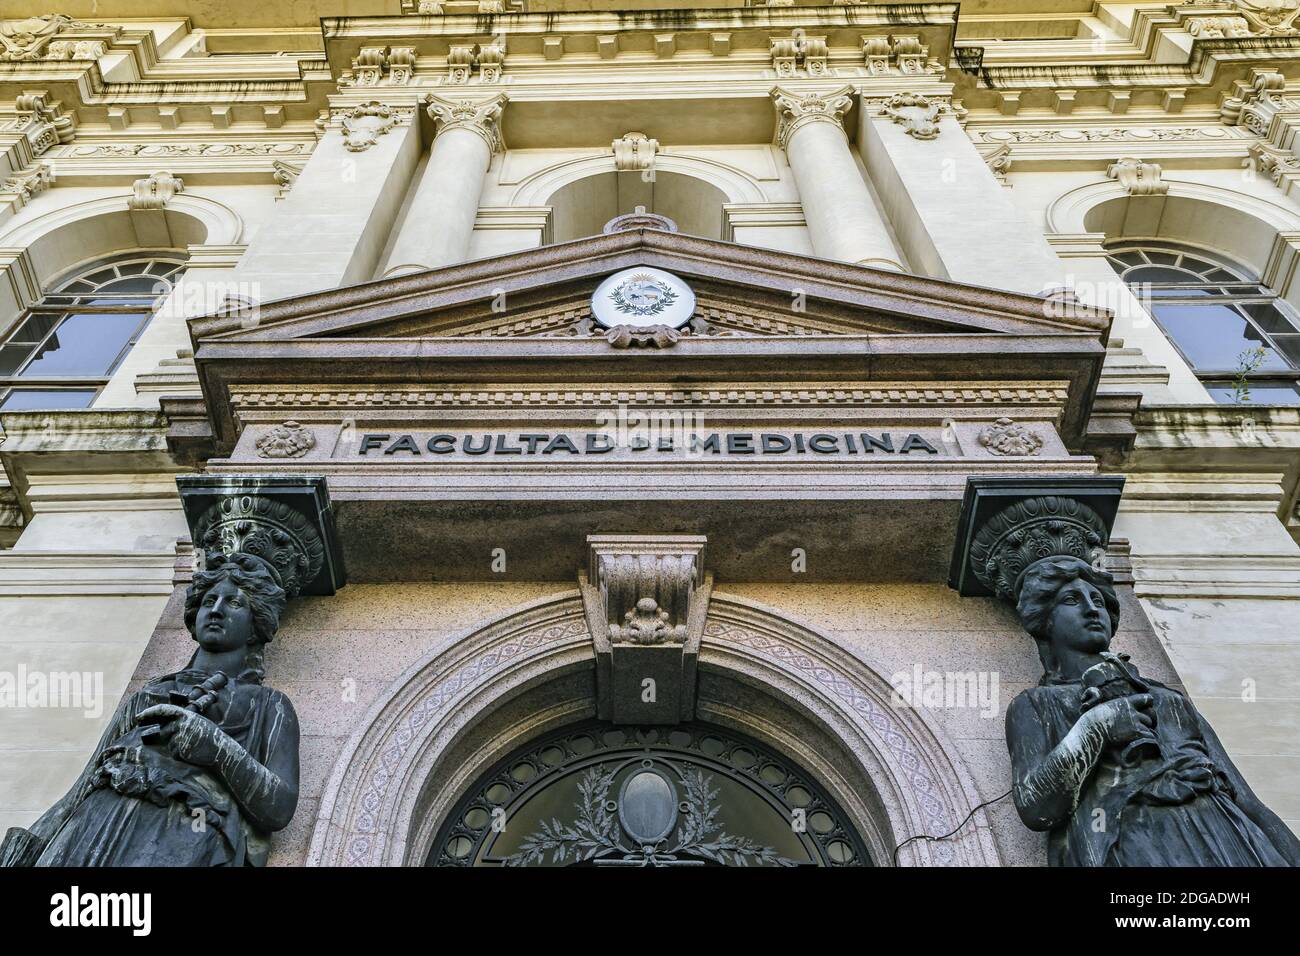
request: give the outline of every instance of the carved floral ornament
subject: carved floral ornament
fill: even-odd
[[[1040,454],[1044,442],[1041,436],[1035,431],[1006,417],[1001,417],[978,433],[977,438],[980,445],[988,449],[991,454],[1002,456],[1034,456]]]
[[[256,448],[258,456],[264,458],[301,458],[316,445],[315,433],[295,421],[287,421],[282,424],[273,427],[257,439]]]

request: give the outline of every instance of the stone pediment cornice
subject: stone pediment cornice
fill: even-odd
[[[548,301],[559,311],[585,299],[604,277],[625,267],[654,266],[673,271],[690,283],[704,283],[714,294],[714,302],[741,300],[792,323],[828,321],[827,332],[881,331],[873,322],[894,320],[889,331],[1024,335],[1066,333],[1103,334],[1111,321],[1108,312],[1077,305],[1055,312],[1043,298],[656,230],[633,230],[541,247],[483,260],[261,304],[254,324],[241,314],[206,316],[190,321],[194,340],[271,341],[350,337],[459,336],[466,329],[437,322],[439,314],[467,308],[479,323],[502,287],[506,289],[505,306],[496,310],[502,323],[513,321],[513,300],[533,306]],[[791,308],[796,292],[802,292],[799,308]]]
[[[1099,375],[1110,314],[1084,307],[1062,309],[1057,301],[652,230],[600,236],[266,304],[255,314],[215,316],[190,320],[197,367],[217,448],[229,448],[241,428],[232,395],[302,386],[360,394],[419,386],[571,393],[582,383],[618,383],[619,388],[658,388],[669,382],[696,389],[723,383],[751,391],[760,405],[767,390],[797,381],[802,395],[850,391],[878,381],[887,393],[910,381],[922,391],[944,381],[1031,392],[1049,383],[1067,396],[1059,425],[1067,443],[1079,439]],[[598,282],[621,269],[648,266],[670,270],[698,291],[697,325],[664,349],[616,348],[605,335],[573,328]]]

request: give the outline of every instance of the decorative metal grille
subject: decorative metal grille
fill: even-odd
[[[554,734],[517,751],[496,765],[472,787],[444,822],[427,862],[434,866],[871,866],[865,846],[835,802],[794,763],[754,741],[705,723],[690,723],[668,728],[633,728],[592,721]]]

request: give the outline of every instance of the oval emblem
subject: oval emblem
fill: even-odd
[[[651,267],[624,270],[609,277],[598,287],[592,299],[593,318],[603,327],[630,326],[640,328],[663,325],[677,330],[687,323],[694,313],[696,302],[694,293],[686,283],[671,273]]]
[[[667,779],[656,770],[644,769],[635,773],[625,781],[620,795],[618,814],[622,826],[631,837],[642,845],[657,843],[669,834],[676,822],[678,813],[676,792]]]

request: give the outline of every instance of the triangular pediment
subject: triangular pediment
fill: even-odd
[[[602,280],[621,269],[652,267],[668,270],[689,283],[697,298],[696,319],[688,334],[709,337],[760,337],[925,334],[1001,334],[1104,333],[1110,318],[1102,312],[1072,306],[1067,315],[1053,314],[1050,304],[1041,298],[653,230],[634,230],[538,248],[444,268],[263,304],[253,325],[243,316],[207,316],[190,323],[196,341],[256,342],[316,339],[557,337],[591,334],[591,295]]]
[[[255,315],[214,315],[191,320],[190,327],[205,404],[222,447],[230,447],[240,429],[229,403],[233,391],[263,388],[352,389],[361,395],[447,384],[460,388],[506,389],[528,387],[567,396],[577,383],[601,383],[602,389],[720,386],[795,383],[814,401],[828,389],[849,394],[862,383],[888,383],[886,391],[942,398],[1048,387],[1068,393],[1070,400],[1061,414],[1062,435],[1079,434],[1099,378],[1110,314],[1074,305],[1058,313],[1042,298],[653,230],[636,229],[263,304]],[[635,348],[589,321],[593,293],[604,280],[624,269],[662,269],[685,282],[696,297],[695,319],[671,341],[634,341]]]

